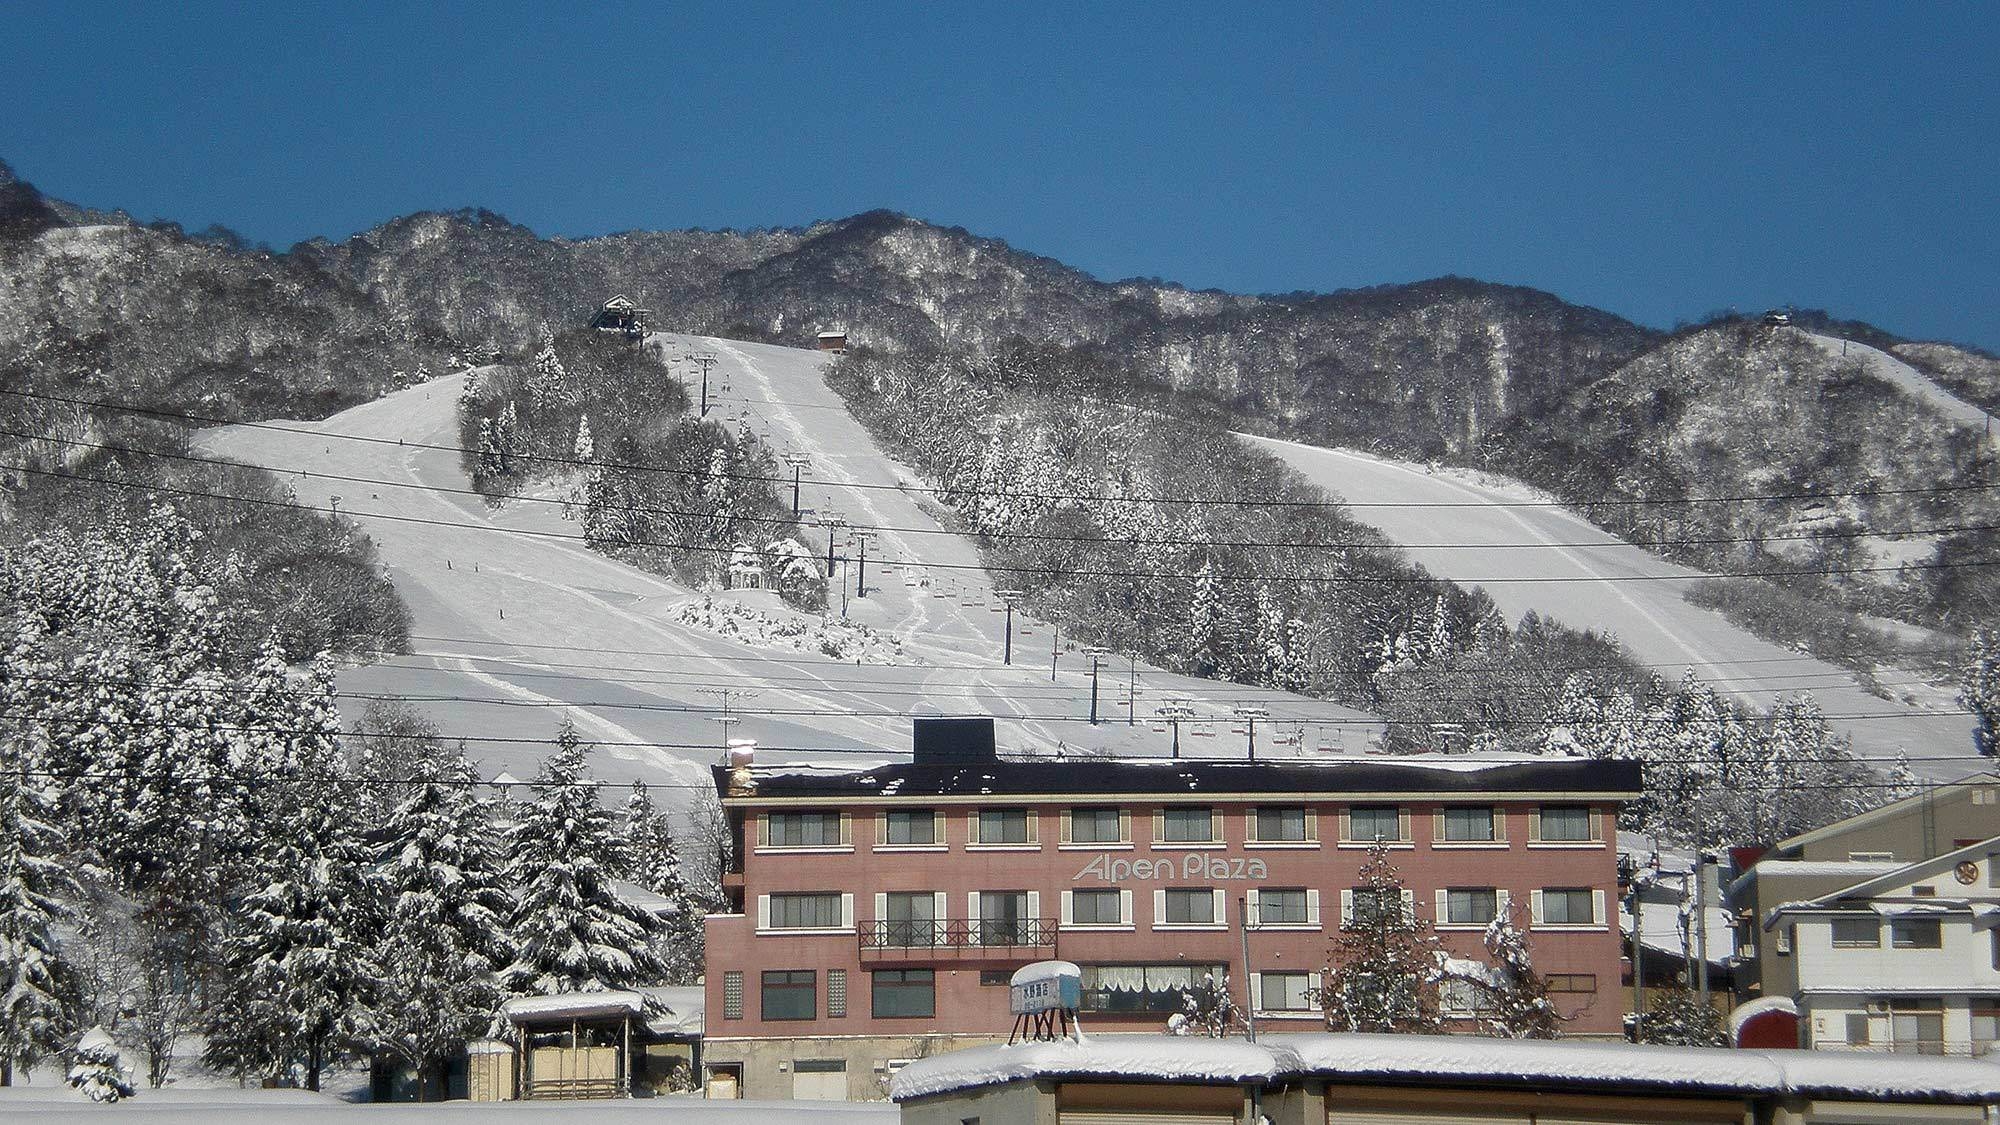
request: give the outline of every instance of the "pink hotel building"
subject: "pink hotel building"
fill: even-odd
[[[1265,1031],[1317,1029],[1308,992],[1348,917],[1397,905],[1428,918],[1453,956],[1482,960],[1481,932],[1498,911],[1521,923],[1576,1036],[1617,1036],[1623,1015],[1614,822],[1619,803],[1639,796],[1636,764],[1559,758],[1477,763],[1453,759],[1005,761],[995,756],[990,720],[919,720],[913,762],[857,770],[794,765],[718,767],[714,775],[738,845],[726,887],[731,911],[707,918],[705,1064],[712,1096],[880,1099],[891,1074],[912,1057],[1006,1039],[1010,1028],[1007,977],[1028,962],[1060,957],[1084,968],[1082,1024],[1094,1031],[1157,1031],[1180,1006],[1180,989],[1209,973],[1224,974]],[[1401,905],[1371,902],[1357,874],[1375,840],[1386,841],[1407,888]],[[1464,998],[1447,993],[1447,1013],[1469,1020]]]

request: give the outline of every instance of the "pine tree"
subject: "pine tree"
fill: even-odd
[[[508,988],[514,994],[535,995],[628,988],[662,981],[667,971],[648,942],[659,926],[655,917],[618,894],[611,882],[623,859],[609,814],[599,806],[595,785],[585,774],[585,749],[573,724],[566,720],[558,732],[556,748],[532,785],[535,795],[514,830],[506,876],[516,898],[510,929],[517,946],[516,959],[502,974]]]
[[[387,917],[375,957],[382,973],[373,1034],[378,1046],[411,1063],[420,1077],[420,1100],[427,1100],[451,1054],[490,1024],[502,998],[498,972],[513,956],[504,928],[511,904],[503,883],[498,844],[486,805],[472,792],[477,777],[461,753],[442,761],[434,758],[415,764],[415,783],[384,826],[378,873],[387,896]]]
[[[1390,862],[1386,844],[1372,845],[1368,860],[1360,870],[1363,887],[1356,891],[1351,915],[1342,919],[1340,937],[1324,971],[1317,999],[1329,1030],[1367,1032],[1437,1032],[1443,1029],[1438,975],[1442,951],[1428,923],[1415,916],[1397,869]]]
[[[1729,1043],[1722,1014],[1711,1004],[1704,1004],[1699,995],[1678,977],[1671,985],[1656,992],[1648,1006],[1641,1026],[1640,1042],[1657,1045],[1721,1047]]]
[[[340,772],[339,731],[330,660],[317,660],[306,686],[292,690],[257,752],[269,763],[268,783],[259,790],[259,815],[269,834],[256,858],[257,886],[240,904],[235,930],[222,946],[227,992],[209,1016],[209,1064],[241,1074],[299,1064],[307,1088],[317,1090],[322,1070],[342,1050],[366,1041],[366,1014],[380,970],[372,961],[381,922],[377,890],[368,877],[371,858],[359,835],[358,811]]]
[[[1213,973],[1205,973],[1200,983],[1182,991],[1182,1011],[1170,1015],[1164,1030],[1168,1034],[1178,1036],[1198,1036],[1210,1038],[1223,1038],[1248,1026],[1242,1011],[1231,992],[1226,972],[1219,980]]]
[[[1974,714],[1973,742],[1978,753],[1988,757],[2000,755],[2000,632],[1983,627],[1975,630],[1970,651],[1970,660],[1962,676],[1958,702]]]
[[[111,1103],[134,1096],[136,1092],[123,1063],[120,1050],[116,1043],[102,1027],[96,1027],[83,1035],[72,1051],[72,1064],[67,1075],[68,1083],[95,1102]]]
[[[587,464],[595,459],[595,448],[588,416],[580,414],[576,434],[573,445],[574,458],[579,462]]]
[[[1485,1023],[1498,1037],[1522,1039],[1556,1039],[1564,1019],[1549,996],[1546,980],[1535,970],[1527,937],[1507,916],[1495,916],[1482,937],[1493,972],[1488,986],[1489,1010]]]
[[[624,829],[626,845],[626,877],[667,900],[667,908],[656,915],[660,923],[653,945],[667,967],[665,983],[688,984],[699,978],[702,971],[704,940],[703,911],[685,883],[678,848],[666,816],[655,806],[643,781],[636,784],[626,807]]]
[[[10,1085],[15,1064],[31,1065],[61,1047],[70,1032],[71,1010],[77,994],[76,972],[59,944],[57,928],[75,917],[72,904],[81,893],[67,866],[53,799],[34,774],[46,739],[38,729],[11,722],[4,749],[14,768],[0,775],[0,1086]]]

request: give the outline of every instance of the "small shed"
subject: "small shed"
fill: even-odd
[[[701,987],[664,988],[569,993],[509,1000],[502,1009],[516,1040],[513,1087],[517,1097],[528,1100],[645,1097],[692,1090],[698,1071],[703,1022],[703,993]]]
[[[603,331],[619,332],[630,339],[637,339],[643,336],[646,329],[646,319],[651,310],[640,307],[623,294],[606,301],[591,323],[591,327]]]
[[[763,589],[765,576],[762,558],[759,552],[748,544],[739,542],[734,545],[727,566],[727,586],[731,589]]]
[[[817,336],[817,350],[844,353],[848,346],[848,338],[845,329],[837,329],[819,332]]]

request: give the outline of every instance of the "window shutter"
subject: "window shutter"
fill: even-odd
[[[1215,888],[1211,891],[1213,898],[1213,919],[1217,924],[1227,925],[1227,894],[1223,888]]]
[[[946,892],[933,892],[933,916],[932,921],[934,925],[943,925],[948,919],[948,904]]]
[[[1039,836],[1039,824],[1041,817],[1039,810],[1031,809],[1026,812],[1026,841],[1030,844],[1038,844]]]
[[[1354,909],[1354,893],[1352,889],[1341,889],[1340,894],[1340,924],[1344,927],[1353,925]]]
[[[1401,893],[1403,920],[1405,924],[1413,923],[1416,918],[1414,907],[1414,891],[1409,889],[1403,889]]]
[[[1245,891],[1244,924],[1248,927],[1255,927],[1260,920],[1259,907],[1259,891],[1255,888],[1250,888]]]
[[[1536,889],[1531,892],[1531,908],[1530,915],[1532,924],[1541,925],[1544,921],[1544,899],[1543,890]]]
[[[1225,837],[1220,824],[1221,816],[1219,810],[1211,808],[1208,815],[1209,822],[1208,841],[1220,841]]]
[[[1541,812],[1540,808],[1529,809],[1528,822],[1529,832],[1528,841],[1532,843],[1541,841]]]
[[[1344,806],[1338,814],[1339,824],[1339,839],[1343,842],[1352,842],[1353,836],[1350,810]]]
[[[1603,828],[1602,810],[1594,807],[1589,811],[1589,829],[1590,839],[1595,842],[1601,842],[1605,839]]]
[[[1154,889],[1153,894],[1153,924],[1155,929],[1166,921],[1166,892],[1162,889]]]
[[[1152,816],[1152,842],[1157,843],[1163,840],[1165,836],[1165,809],[1154,809]]]
[[[1321,892],[1317,889],[1308,889],[1306,893],[1307,923],[1317,929],[1321,926]]]
[[[1448,922],[1448,891],[1444,889],[1438,889],[1435,893],[1435,922],[1441,924]]]
[[[873,920],[879,924],[887,921],[887,893],[876,893],[874,897],[873,910]]]
[[[761,848],[770,846],[770,813],[762,813],[757,816],[758,826],[758,844]]]
[[[967,892],[967,945],[976,946],[980,944],[980,926],[981,922],[980,903],[980,892],[976,891]]]
[[[1248,974],[1249,984],[1249,997],[1251,1010],[1263,1010],[1261,981],[1263,973],[1253,971]]]
[[[853,929],[856,923],[855,912],[855,895],[851,893],[842,893],[841,898],[841,927],[847,929]]]
[[[1411,811],[1405,807],[1398,807],[1398,842],[1407,842],[1412,840]]]
[[[1305,837],[1308,842],[1317,843],[1319,839],[1317,810],[1308,807],[1305,813]]]
[[[771,907],[769,895],[758,895],[756,904],[757,916],[757,930],[770,930],[771,922]]]
[[[1441,806],[1434,810],[1432,817],[1432,843],[1445,840],[1446,836],[1445,811]]]
[[[1606,893],[1601,889],[1593,889],[1592,894],[1592,921],[1594,925],[1603,925],[1607,922]]]
[[[1129,809],[1120,809],[1118,814],[1119,820],[1119,843],[1132,843],[1131,813]]]
[[[1493,810],[1493,837],[1495,842],[1507,842],[1507,810],[1503,807],[1496,806]]]
[[[1496,915],[1511,922],[1511,913],[1510,892],[1505,889],[1496,889]]]
[[[1120,890],[1120,925],[1135,925],[1135,913],[1133,892],[1127,888]]]
[[[1244,839],[1246,843],[1261,842],[1258,833],[1258,810],[1254,807],[1245,809],[1243,814],[1244,828]]]
[[[1032,890],[1027,893],[1027,910],[1030,933],[1033,934],[1040,930],[1042,915],[1041,892]]]
[[[1068,844],[1073,842],[1072,819],[1072,812],[1066,809],[1060,812],[1059,839],[1060,844]]]
[[[839,817],[839,842],[841,846],[850,846],[852,842],[852,815],[847,812],[840,812]]]
[[[1067,926],[1074,924],[1074,915],[1073,892],[1068,890],[1063,890],[1060,897],[1060,925]]]
[[[876,847],[889,843],[888,824],[888,813],[886,809],[878,812],[875,817],[874,836],[874,843]]]

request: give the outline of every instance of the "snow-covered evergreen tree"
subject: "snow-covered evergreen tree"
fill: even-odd
[[[209,1064],[243,1074],[300,1066],[305,1087],[317,1090],[322,1070],[341,1050],[366,1041],[367,1015],[381,971],[373,962],[381,919],[377,890],[368,875],[373,861],[363,841],[352,787],[340,773],[339,726],[330,662],[322,656],[306,684],[291,691],[281,722],[264,728],[259,755],[269,763],[268,781],[259,791],[259,816],[268,833],[256,858],[257,886],[239,906],[233,931],[223,944],[225,998],[209,1013]]]
[[[1164,1030],[1169,1035],[1224,1038],[1247,1026],[1242,1010],[1231,993],[1226,972],[1219,980],[1213,973],[1204,973],[1200,982],[1182,991],[1182,1010],[1170,1015]]]
[[[660,925],[652,943],[666,966],[665,984],[690,984],[701,976],[704,945],[703,909],[693,896],[683,875],[679,849],[666,815],[655,806],[644,783],[637,783],[625,809],[626,877],[667,900],[667,908],[656,915]]]
[[[1973,637],[1968,664],[1962,676],[1958,701],[1974,715],[1973,743],[1978,753],[1989,757],[2000,755],[2000,632],[1983,627],[1976,630]]]
[[[488,808],[475,794],[476,775],[462,754],[416,764],[413,787],[385,824],[377,874],[387,895],[386,919],[374,958],[382,972],[373,1033],[375,1044],[410,1063],[419,1075],[423,1100],[442,1095],[443,1067],[452,1054],[491,1023],[502,997],[498,973],[513,956],[504,926],[512,904],[503,884],[500,851]]]
[[[95,1102],[110,1103],[134,1096],[136,1092],[118,1046],[102,1027],[94,1027],[83,1035],[72,1050],[72,1063],[67,1074],[68,1083]]]
[[[588,415],[580,415],[576,434],[573,444],[573,456],[579,462],[587,464],[595,460],[595,444],[593,440]]]
[[[1704,1004],[1699,995],[1678,977],[1670,986],[1656,991],[1646,1010],[1640,1031],[1640,1042],[1656,1045],[1722,1047],[1729,1043],[1723,1014],[1713,1004]]]
[[[1482,937],[1491,967],[1485,1023],[1490,1032],[1502,1038],[1551,1039],[1558,1037],[1564,1019],[1549,996],[1546,980],[1534,968],[1527,935],[1503,915],[1493,918]]]
[[[1339,936],[1316,996],[1329,1030],[1367,1032],[1437,1032],[1443,1028],[1439,990],[1439,968],[1443,953],[1428,923],[1416,916],[1397,869],[1391,864],[1386,844],[1374,843],[1360,873],[1363,886],[1356,890],[1351,912],[1342,919]]]
[[[0,1085],[10,1085],[15,1064],[30,1065],[61,1048],[67,1038],[77,990],[76,971],[58,942],[58,927],[74,917],[73,903],[81,893],[66,864],[66,847],[56,823],[56,810],[44,780],[36,776],[45,739],[40,729],[10,720],[3,750],[14,769],[0,773]]]
[[[600,806],[595,785],[585,773],[585,748],[573,724],[566,720],[559,731],[555,749],[532,785],[536,798],[524,808],[513,832],[507,876],[516,901],[510,927],[518,952],[502,975],[511,993],[533,995],[617,989],[662,982],[667,971],[650,944],[659,923],[649,912],[623,898],[611,883],[624,858],[609,814]]]

